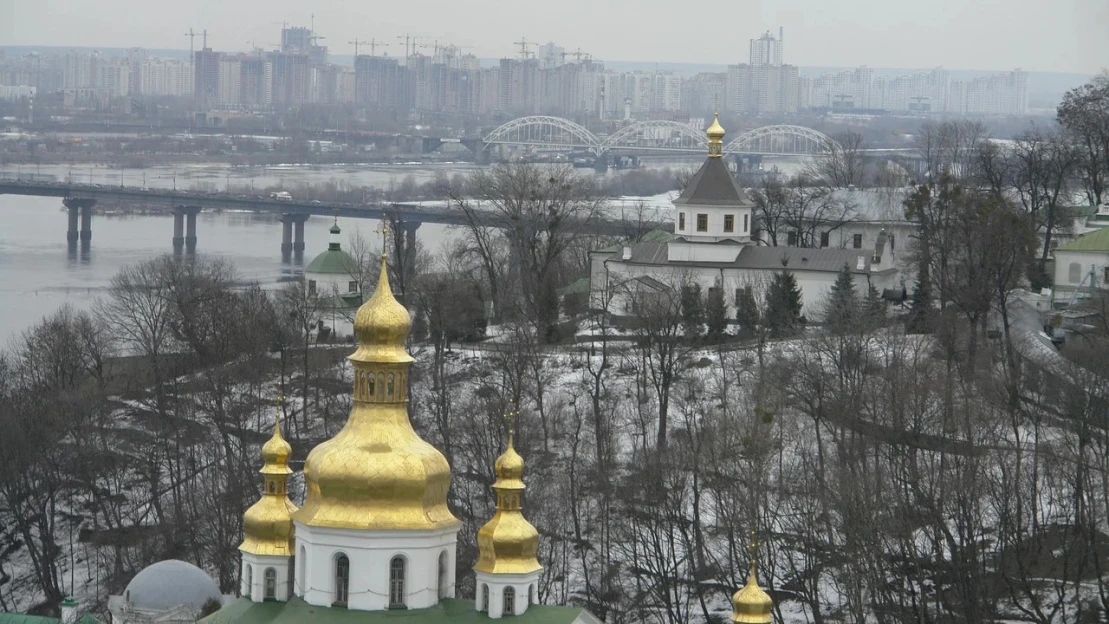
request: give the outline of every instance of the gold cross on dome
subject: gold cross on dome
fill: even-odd
[[[383,255],[386,251],[387,245],[387,239],[390,229],[385,216],[383,213],[379,227],[375,231],[382,235],[382,244],[383,246],[382,251]]]

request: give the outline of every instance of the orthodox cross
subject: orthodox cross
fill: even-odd
[[[382,235],[382,252],[385,256],[387,248],[387,239],[390,229],[384,214],[383,214],[379,228],[375,231]]]

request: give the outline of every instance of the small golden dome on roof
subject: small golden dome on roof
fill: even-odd
[[[731,621],[737,624],[772,624],[773,620],[772,612],[773,608],[773,601],[769,596],[759,585],[757,580],[755,559],[752,560],[746,585],[734,594],[732,599],[733,607],[733,614]]]
[[[711,139],[721,139],[725,136],[726,132],[719,122],[717,113],[714,113],[714,119],[711,125],[706,130],[707,136]]]
[[[709,151],[708,155],[711,157],[720,157],[723,153],[723,144],[722,140],[726,133],[719,122],[718,115],[714,112],[714,119],[711,125],[705,130],[709,140]]]
[[[297,508],[288,498],[286,489],[287,475],[292,472],[286,463],[292,452],[291,445],[282,437],[280,427],[280,412],[275,416],[275,428],[273,436],[261,447],[264,464],[260,472],[264,477],[264,495],[244,513],[244,540],[239,548],[243,552],[259,555],[292,555],[294,551],[294,527],[292,517]]]
[[[495,469],[498,478],[492,486],[497,496],[497,510],[492,519],[479,530],[477,538],[480,558],[474,567],[476,571],[497,574],[524,574],[543,569],[538,560],[538,531],[523,515],[521,509],[521,496],[525,486],[522,480],[524,469],[524,460],[514,449],[512,432],[510,429],[507,450],[496,460]]]

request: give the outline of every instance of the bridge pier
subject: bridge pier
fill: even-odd
[[[282,226],[282,239],[281,250],[283,261],[289,261],[291,255],[295,255],[302,258],[305,249],[304,234],[304,224],[308,219],[310,215],[305,214],[287,213],[283,213],[280,219]]]
[[[190,253],[195,253],[197,243],[196,222],[196,216],[202,208],[198,206],[176,206],[173,210],[174,225],[172,242],[175,254],[180,254],[184,249]]]
[[[65,197],[62,204],[68,209],[68,223],[67,240],[71,248],[75,247],[79,239],[83,247],[88,247],[91,242],[92,233],[91,222],[96,200],[89,198],[79,198]]]

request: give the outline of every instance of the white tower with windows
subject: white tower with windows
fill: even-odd
[[[513,446],[513,433],[510,429],[507,450],[496,460],[495,467],[497,478],[492,487],[496,494],[497,504],[495,515],[478,533],[479,560],[475,566],[477,609],[496,619],[504,616],[523,615],[537,600],[538,582],[542,567],[537,560],[539,533],[522,514],[521,498],[525,487],[523,482],[524,462]]]
[[[258,603],[269,600],[286,601],[290,598],[291,563],[294,541],[292,514],[298,509],[287,497],[287,478],[291,471],[286,463],[293,449],[282,436],[280,426],[280,411],[275,416],[275,428],[273,436],[262,448],[264,465],[260,472],[264,477],[263,497],[244,513],[244,540],[239,548],[242,558],[241,595]]]
[[[414,432],[407,413],[408,370],[413,358],[404,350],[411,323],[408,311],[392,296],[384,255],[379,280],[373,296],[358,309],[353,326],[360,345],[350,358],[354,369],[353,406],[346,425],[336,436],[313,449],[305,463],[306,502],[295,514],[296,550],[295,594],[311,605],[370,611],[393,609],[420,609],[435,606],[441,598],[453,598],[456,543],[460,524],[447,507],[447,494],[450,484],[450,468],[444,456]]]
[[[673,202],[676,209],[675,233],[678,239],[668,244],[668,261],[719,262],[733,262],[739,252],[739,247],[733,243],[745,244],[751,242],[754,204],[734,179],[723,158],[723,138],[726,133],[715,116],[712,125],[706,130],[709,140],[709,156],[678,197]]]

